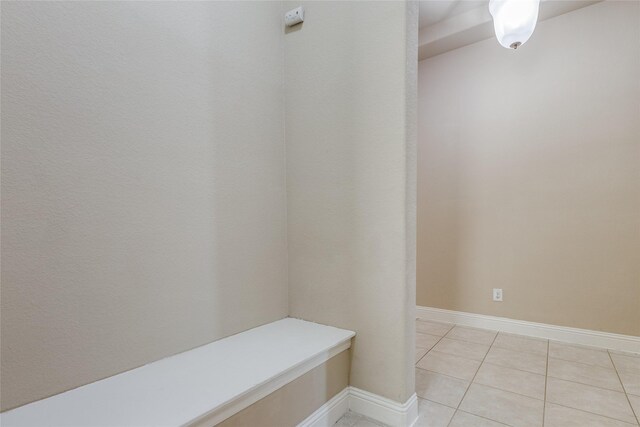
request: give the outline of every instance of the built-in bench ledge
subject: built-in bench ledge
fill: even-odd
[[[137,426],[155,426],[215,425],[325,362],[350,347],[354,332],[291,318],[287,318],[240,333],[174,356],[0,414],[0,423],[3,427],[24,426],[93,426]]]

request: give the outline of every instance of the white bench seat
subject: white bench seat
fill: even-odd
[[[197,348],[0,414],[1,427],[38,426],[121,427],[130,426],[180,426],[204,423],[214,425],[245,408],[272,392],[350,347],[354,332],[291,318],[286,318],[214,342]]]

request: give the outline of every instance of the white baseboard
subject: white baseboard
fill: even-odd
[[[349,386],[322,406],[301,423],[297,427],[331,427],[349,410],[393,427],[410,427],[414,425],[418,415],[418,405],[415,393],[403,404],[394,401],[372,393]]]
[[[349,409],[349,398],[350,390],[348,386],[339,393],[323,405],[317,410],[298,425],[297,427],[332,427]]]
[[[415,393],[403,404],[394,401],[383,397],[354,387],[350,387],[349,409],[372,419],[394,427],[409,427],[414,424],[418,416],[418,406],[417,397]]]
[[[576,344],[608,348],[614,350],[640,353],[640,337],[619,334],[539,323],[492,316],[483,315],[428,307],[416,306],[416,317],[420,319],[458,324],[459,325],[488,329],[566,342]]]

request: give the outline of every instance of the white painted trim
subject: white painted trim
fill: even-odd
[[[348,386],[323,405],[317,410],[298,425],[298,427],[332,427],[349,409],[349,401],[350,389]]]
[[[427,320],[452,323],[460,325],[494,330],[529,336],[589,346],[603,347],[608,349],[640,353],[640,337],[590,330],[539,323],[485,315],[441,309],[437,308],[416,306],[416,318]]]
[[[163,426],[211,426],[238,412],[325,362],[337,354],[349,348],[354,332],[296,319],[286,318],[242,332],[185,352],[77,388],[0,414],[0,425],[16,427],[39,427],[45,425],[72,427],[101,427],[124,426],[150,427]],[[262,363],[255,363],[256,354]]]
[[[418,406],[417,397],[415,393],[404,403],[399,403],[381,396],[350,386],[349,409],[354,412],[364,415],[372,419],[394,427],[409,427],[414,425],[418,416]]]
[[[214,410],[186,424],[186,426],[193,427],[216,425],[246,408],[279,389],[287,384],[326,362],[334,356],[350,348],[352,342],[349,340],[338,345],[296,366],[292,367],[275,378],[249,391],[225,405]]]
[[[418,419],[418,401],[415,393],[404,403],[400,403],[372,393],[354,387],[350,385],[317,410],[301,423],[297,427],[331,427],[349,410],[393,427],[412,427]]]

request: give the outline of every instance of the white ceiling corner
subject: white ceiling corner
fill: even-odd
[[[492,37],[494,35],[491,15],[488,10],[489,0],[421,0],[419,4],[419,61],[424,59]],[[603,0],[541,0],[539,19],[541,21],[596,3]]]

